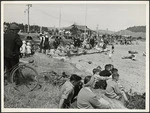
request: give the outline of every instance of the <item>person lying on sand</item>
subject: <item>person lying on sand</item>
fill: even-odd
[[[138,54],[138,52],[136,51],[128,51],[129,54]]]
[[[129,56],[125,56],[121,58],[124,59],[130,59],[134,61],[136,61],[136,56],[132,54]]]
[[[119,77],[118,70],[115,68],[114,67],[112,74],[112,79],[107,81],[107,85],[105,95],[110,98],[119,100],[122,99],[126,102],[128,102],[128,100],[123,87],[119,84],[118,79],[119,81]]]
[[[77,98],[77,107],[80,109],[110,109],[110,107],[109,102],[108,102],[104,99],[102,98],[98,99],[98,98],[94,92],[92,90],[95,85],[95,80],[93,76],[86,76],[84,80],[84,86],[79,92]]]
[[[66,81],[62,86],[60,90],[60,95],[59,108],[69,108],[71,104],[71,101],[73,97],[74,93],[74,88],[77,84],[78,86],[79,81],[80,83],[81,77],[75,74],[72,74],[70,78],[70,80]]]

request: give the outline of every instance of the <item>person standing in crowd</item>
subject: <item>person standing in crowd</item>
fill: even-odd
[[[93,49],[95,42],[94,37],[93,35],[90,39],[90,44]]]
[[[44,44],[45,40],[45,36],[43,35],[42,34],[41,39],[40,46],[42,54],[43,53],[45,53]]]
[[[87,41],[87,39],[83,39],[85,40],[82,42],[82,46],[85,50],[86,49]]]
[[[77,36],[75,36],[74,41],[74,46],[77,47],[78,47],[78,40]]]
[[[112,50],[110,50],[108,55],[109,59],[112,59]]]
[[[79,36],[77,38],[77,47],[80,47],[81,45],[81,40]]]
[[[104,43],[102,49],[103,47],[103,51],[107,51],[107,47],[106,43]]]
[[[75,74],[72,74],[69,81],[66,81],[62,86],[60,90],[60,95],[59,108],[69,108],[71,104],[71,101],[74,95],[74,88],[77,84],[78,86],[79,81],[80,83],[81,77]]]
[[[57,36],[56,36],[54,41],[53,44],[54,49],[56,50],[60,43],[59,37]]]
[[[41,53],[42,52],[42,48],[43,38],[43,36],[41,32],[39,37],[40,39],[40,44],[39,48],[40,48],[39,52]]]
[[[92,91],[95,86],[95,81],[94,77],[90,76],[86,76],[84,80],[84,86],[79,92],[77,98],[77,107],[80,109],[110,109],[110,106],[108,102],[104,99],[102,97],[99,99],[93,91]]]
[[[44,51],[46,52],[46,56],[48,54],[50,46],[49,43],[49,38],[47,34],[45,36],[44,47]]]
[[[114,52],[114,44],[112,44],[112,55]]]
[[[32,51],[31,44],[30,42],[27,42],[26,51],[27,56],[29,57],[30,56]]]
[[[10,73],[13,67],[17,65],[18,65],[19,61],[20,51],[20,47],[22,46],[22,42],[19,35],[18,34],[19,30],[20,30],[18,25],[16,23],[12,23],[10,26],[10,30],[6,33],[4,33],[4,64],[7,72],[8,71],[10,72],[7,74],[7,78],[8,82],[12,82],[10,80]],[[17,79],[18,78],[19,80],[19,77],[15,78]]]
[[[74,52],[78,53],[78,47],[80,47],[80,41],[79,37],[75,36],[74,39],[74,48],[75,46]]]

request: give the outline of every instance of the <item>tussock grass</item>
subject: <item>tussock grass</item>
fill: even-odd
[[[42,88],[36,91],[29,92],[25,94],[19,92],[14,89],[13,87],[9,86],[5,87],[4,102],[4,107],[7,108],[56,108],[58,107],[59,99],[59,87],[51,85],[52,84],[42,84]]]

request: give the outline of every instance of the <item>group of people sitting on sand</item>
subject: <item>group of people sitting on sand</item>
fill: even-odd
[[[103,98],[105,94],[105,96],[111,99],[114,99],[119,100],[124,103],[128,103],[128,99],[125,93],[125,91],[123,87],[119,82],[119,76],[118,69],[116,68],[111,64],[106,64],[104,70],[99,66],[93,69],[93,75],[89,76],[88,75],[83,78],[75,74],[73,74],[71,75],[70,80],[67,81],[61,86],[60,91],[60,95],[59,108],[70,108],[89,109],[111,109],[111,106],[108,100],[104,98]],[[99,97],[95,92],[95,90],[99,90]],[[100,91],[103,91],[103,93],[100,93]]]
[[[94,48],[96,52],[106,52],[108,51],[107,46],[108,42],[103,39],[99,40],[95,39],[97,38],[93,36],[86,38],[82,41],[79,36],[74,36],[72,40],[68,43],[67,43],[63,41],[68,39],[65,39],[63,35],[53,36],[51,36],[47,33],[44,34],[40,33],[40,47],[39,45],[40,49],[40,52],[45,53],[47,55],[49,55],[53,57],[66,56],[70,56],[72,54],[84,54],[88,51],[87,50]],[[112,47],[114,51],[114,46],[112,43]]]

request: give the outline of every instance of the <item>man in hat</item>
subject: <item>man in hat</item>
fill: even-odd
[[[8,26],[6,25],[4,25],[4,33],[8,30]]]
[[[11,29],[6,33],[4,33],[4,61],[5,69],[10,72],[14,66],[15,66],[19,63],[20,47],[22,46],[22,42],[19,35],[18,34],[19,30],[20,30],[17,24],[15,23],[13,23],[11,24],[9,29]],[[7,79],[10,83],[10,74],[7,75]]]

